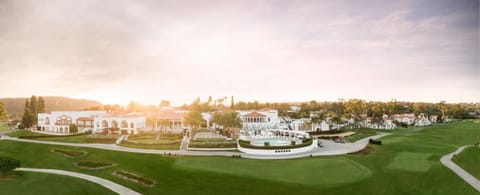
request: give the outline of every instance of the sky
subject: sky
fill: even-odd
[[[392,100],[435,102],[443,100],[450,102],[480,102],[479,23],[479,0],[386,1],[382,0],[322,1],[247,0],[237,1],[220,0],[216,1],[92,0],[47,0],[0,0],[0,97],[27,97],[33,94],[45,96],[51,95],[92,99],[105,103],[126,104],[132,100],[150,104],[158,104],[162,98],[169,100],[175,105],[192,102],[195,98],[234,96],[236,100],[277,102],[292,101],[330,101],[353,98],[384,101]]]

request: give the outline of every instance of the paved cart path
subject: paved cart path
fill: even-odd
[[[9,140],[23,142],[37,143],[42,144],[57,145],[79,147],[83,147],[101,149],[137,153],[157,154],[170,155],[202,156],[224,156],[241,155],[242,158],[263,159],[288,159],[301,158],[313,156],[341,155],[359,151],[366,147],[369,143],[369,139],[377,139],[390,134],[388,133],[382,133],[359,140],[353,143],[337,143],[327,140],[321,140],[323,147],[314,147],[316,148],[307,152],[293,154],[265,155],[250,154],[238,152],[226,151],[198,151],[176,150],[164,150],[144,149],[124,147],[113,144],[104,144],[82,143],[71,143],[26,139],[21,139],[4,135],[1,136],[1,140]]]
[[[450,160],[454,157],[453,156],[458,154],[468,147],[471,147],[471,145],[467,145],[459,148],[455,151],[444,156],[440,159],[441,163],[448,167],[450,169],[454,172],[460,177],[468,183],[478,191],[480,192],[480,181],[467,172],[457,165],[452,161]]]
[[[119,194],[126,195],[139,195],[141,194],[128,188],[108,180],[93,176],[85,174],[74,172],[61,170],[53,169],[49,169],[27,168],[17,168],[16,171],[21,171],[38,172],[54,174],[64,175],[78,178],[90,181],[98,184],[115,192]]]

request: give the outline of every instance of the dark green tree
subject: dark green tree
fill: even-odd
[[[78,127],[74,124],[73,124],[69,125],[70,134],[71,133],[78,133]]]
[[[24,112],[22,118],[22,124],[24,128],[28,128],[32,126],[33,122],[32,113],[30,109],[30,104],[28,98],[25,101],[25,105]]]
[[[45,102],[43,97],[39,96],[37,104],[38,104],[37,107],[37,113],[44,113],[46,112],[45,107]]]
[[[0,157],[0,171],[2,175],[5,175],[11,171],[15,169],[20,167],[20,161],[9,157]]]
[[[35,95],[32,95],[31,99],[30,97],[30,110],[32,117],[32,124],[36,124],[37,122],[37,113],[38,115],[37,108],[37,99]]]

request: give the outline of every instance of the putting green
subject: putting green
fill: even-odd
[[[222,173],[238,176],[250,177],[267,180],[310,185],[316,185],[320,184],[327,185],[332,185],[350,183],[356,182],[364,179],[368,177],[372,174],[370,170],[362,165],[346,158],[311,158],[299,160],[263,160],[263,161],[247,159],[229,159],[213,157],[208,158],[204,157],[200,158],[196,157],[186,157],[177,159],[175,163],[176,167],[182,169],[191,169]]]
[[[432,155],[428,153],[418,153],[402,152],[395,156],[395,157],[392,162],[388,165],[388,168],[393,169],[408,171],[417,172],[424,172],[428,171],[431,166],[430,161],[429,163],[428,158]]]

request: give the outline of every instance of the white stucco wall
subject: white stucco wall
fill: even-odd
[[[267,155],[275,155],[290,154],[294,154],[306,152],[313,150],[316,146],[317,148],[317,140],[313,140],[312,145],[306,146],[306,147],[291,149],[258,149],[242,148],[237,141],[238,150],[242,152],[250,154]]]

